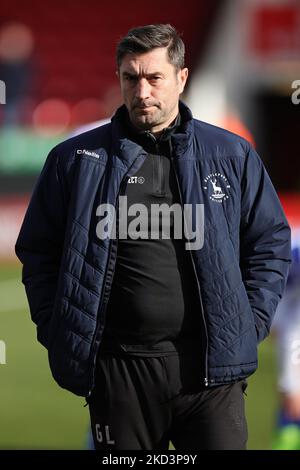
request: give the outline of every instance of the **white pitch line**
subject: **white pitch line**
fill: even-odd
[[[0,313],[23,309],[28,308],[28,304],[25,292],[24,286],[21,282],[20,277],[11,279],[0,281]]]

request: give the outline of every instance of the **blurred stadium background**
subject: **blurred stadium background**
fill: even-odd
[[[0,449],[79,449],[87,447],[88,412],[83,400],[59,388],[50,376],[46,351],[36,342],[35,329],[30,319],[23,287],[20,282],[21,269],[14,254],[14,244],[35,181],[50,148],[58,142],[86,127],[94,127],[111,116],[121,100],[115,73],[114,52],[119,38],[133,26],[160,22],[173,24],[183,35],[187,48],[187,65],[190,70],[189,83],[183,98],[197,117],[242,135],[253,143],[262,157],[283,202],[293,229],[300,225],[300,160],[299,155],[300,107],[291,101],[293,80],[300,80],[300,4],[293,0],[184,0],[167,0],[151,3],[134,0],[126,3],[116,0],[106,3],[95,0],[56,0],[40,2],[36,0],[2,0],[0,10]],[[260,348],[260,366],[258,372],[250,378],[246,401],[249,426],[249,449],[270,449],[277,403],[275,345],[270,337]]]

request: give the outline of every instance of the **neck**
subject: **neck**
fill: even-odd
[[[138,134],[141,134],[147,132],[151,133],[154,137],[158,138],[163,134],[166,129],[171,128],[177,124],[177,122],[179,114],[179,110],[177,108],[177,114],[169,120],[163,126],[155,127],[154,127],[150,129],[144,129],[138,128],[131,123],[131,125]]]

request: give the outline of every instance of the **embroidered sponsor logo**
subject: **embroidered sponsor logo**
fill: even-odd
[[[145,182],[145,178],[141,176],[140,177],[134,176],[132,176],[128,178],[128,183],[136,183],[143,184]]]
[[[228,191],[230,188],[227,178],[221,173],[216,172],[208,175],[204,180],[205,185],[202,187],[208,192],[210,200],[220,203],[224,201],[229,198]]]
[[[84,149],[80,150],[77,150],[77,154],[81,154],[91,156],[95,158],[99,159],[100,155],[95,152]]]

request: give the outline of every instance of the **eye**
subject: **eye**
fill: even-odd
[[[137,80],[138,79],[134,76],[133,76],[128,75],[124,76],[125,81],[129,82],[130,83],[136,82]]]
[[[159,76],[154,76],[152,77],[151,77],[149,81],[154,84],[159,83],[159,82],[161,79],[161,77]]]

